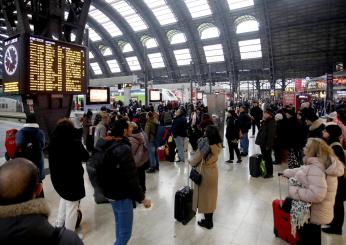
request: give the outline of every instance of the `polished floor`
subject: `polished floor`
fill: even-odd
[[[167,245],[176,244],[187,245],[191,244],[212,245],[217,244],[224,245],[237,244],[248,245],[259,244],[263,245],[278,244],[288,244],[274,236],[273,229],[272,200],[279,197],[278,176],[272,179],[254,178],[249,177],[248,158],[243,158],[243,164],[225,164],[224,160],[228,160],[227,147],[220,156],[218,164],[219,172],[219,187],[217,207],[214,218],[214,229],[206,230],[197,226],[197,220],[201,218],[199,214],[185,226],[175,221],[173,216],[174,202],[174,195],[177,190],[186,184],[188,169],[186,164],[173,164],[166,162],[160,163],[160,171],[154,174],[147,174],[147,197],[152,200],[153,206],[148,211],[139,205],[135,210],[133,234],[129,244],[149,245]],[[83,214],[83,219],[79,233],[83,235],[83,240],[86,245],[110,245],[114,243],[115,233],[113,213],[109,204],[96,204],[93,199],[93,189],[85,172],[86,197],[82,200],[81,207]],[[50,222],[54,223],[58,208],[59,198],[52,186],[49,174],[44,181],[45,195],[51,208]],[[344,225],[344,236],[322,235],[322,244],[329,245],[346,244],[346,225]],[[254,145],[254,139],[250,137],[250,154],[259,152],[259,148]],[[274,167],[275,174],[288,166],[283,165]],[[287,195],[287,184],[283,182],[283,195]]]

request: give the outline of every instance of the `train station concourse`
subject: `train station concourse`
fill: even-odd
[[[97,244],[134,245],[200,245],[268,245],[272,244],[315,245],[346,245],[345,205],[346,186],[346,0],[0,0],[0,245],[40,244],[93,245]]]

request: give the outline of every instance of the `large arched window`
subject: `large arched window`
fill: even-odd
[[[258,31],[259,29],[259,24],[256,19],[255,17],[249,15],[246,15],[239,17],[235,20],[236,32],[237,34],[249,32]]]
[[[177,30],[172,30],[168,32],[167,31],[167,35],[169,42],[170,40],[170,44],[175,44],[184,43],[186,42],[186,38],[185,34]]]
[[[219,37],[220,33],[219,34],[219,29],[217,27],[210,23],[203,23],[205,24],[201,24],[198,28],[199,33],[202,40],[206,39]]]
[[[149,49],[152,48],[158,47],[158,45],[156,39],[148,36],[142,36],[141,39],[141,41],[143,45],[144,46]]]

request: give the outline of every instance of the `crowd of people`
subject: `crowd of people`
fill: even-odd
[[[58,213],[54,227],[47,222],[47,205],[44,200],[42,182],[44,178],[43,153],[45,145],[44,135],[32,115],[27,116],[27,124],[18,132],[16,141],[20,154],[0,167],[0,244],[15,244],[23,240],[36,242],[40,239],[37,234],[39,227],[43,227],[42,241],[61,241],[57,244],[82,244],[81,240],[73,233],[78,227],[78,212],[80,201],[85,195],[82,162],[87,162],[88,174],[95,191],[94,196],[97,203],[110,203],[114,214],[116,239],[114,244],[118,245],[127,244],[131,237],[133,221],[133,209],[136,203],[141,203],[148,209],[152,202],[146,198],[146,173],[154,174],[160,171],[159,142],[164,140],[167,161],[182,165],[186,163],[197,169],[204,178],[200,185],[194,185],[193,200],[193,209],[205,215],[197,224],[208,229],[213,229],[213,214],[216,208],[218,188],[218,173],[217,162],[225,144],[213,119],[205,105],[160,103],[155,110],[153,104],[146,107],[132,100],[129,106],[124,106],[121,102],[113,104],[112,110],[103,106],[99,112],[87,111],[81,119],[82,129],[77,129],[71,121],[65,118],[58,121],[47,146],[50,175],[53,186],[60,197]],[[241,164],[244,157],[249,157],[249,138],[255,138],[255,143],[259,146],[265,165],[266,173],[263,177],[268,179],[273,177],[273,164],[288,163],[288,169],[282,174],[294,182],[289,188],[289,198],[311,204],[311,215],[308,223],[302,223],[298,230],[301,244],[321,244],[321,238],[321,225],[329,225],[322,228],[325,233],[341,234],[344,220],[344,208],[343,203],[346,198],[346,180],[343,175],[345,166],[346,116],[343,105],[324,119],[319,117],[312,103],[304,103],[298,112],[292,105],[284,107],[276,103],[265,103],[261,106],[259,102],[254,100],[251,106],[249,102],[239,104],[231,103],[226,112],[226,129],[225,136],[229,151],[229,159],[225,162],[231,165],[237,156],[236,164]],[[8,216],[5,211],[38,204],[40,211],[35,211],[30,222],[26,223],[30,217],[22,217],[22,213],[10,212]],[[21,217],[25,232],[13,235],[12,225],[16,218],[13,213]],[[34,142],[30,152],[37,151],[36,155],[26,155],[28,142]],[[187,159],[188,142],[191,147],[191,158]],[[29,228],[31,222],[37,222],[38,226],[34,229]],[[24,169],[19,175],[14,174],[19,168]],[[14,181],[19,181],[20,185],[10,186]],[[292,201],[292,210],[296,207],[296,203]],[[276,159],[272,160],[272,151]]]

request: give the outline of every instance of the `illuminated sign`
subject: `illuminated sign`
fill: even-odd
[[[87,52],[86,47],[30,35],[18,35],[4,41],[4,76],[3,83],[4,87],[12,88],[6,91],[10,93],[33,94],[38,93],[61,94],[80,94],[86,92],[87,78],[87,63],[86,56]],[[17,82],[17,90],[13,89],[13,82]]]

